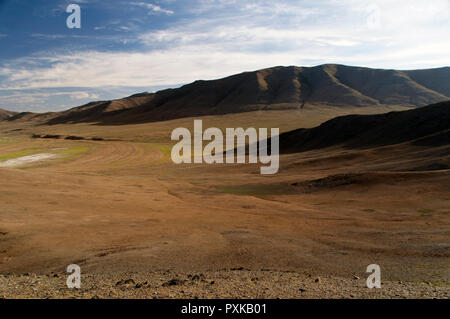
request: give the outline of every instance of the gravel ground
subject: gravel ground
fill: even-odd
[[[450,288],[448,284],[442,284],[436,285],[429,282],[401,282],[383,281],[381,289],[368,289],[365,285],[366,278],[361,278],[354,276],[350,278],[328,277],[318,277],[310,274],[289,272],[265,271],[253,271],[241,269],[214,272],[177,274],[170,272],[127,273],[107,274],[82,274],[82,284],[80,289],[69,289],[66,285],[67,274],[57,273],[47,275],[25,274],[16,274],[0,275],[0,298],[142,298],[159,298],[163,299],[172,298],[189,299],[232,298],[360,298],[450,298]]]

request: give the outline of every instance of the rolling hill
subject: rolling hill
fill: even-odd
[[[118,100],[94,102],[62,112],[50,113],[43,115],[19,115],[9,120],[22,119],[43,119],[49,124],[88,122],[98,122],[106,124],[123,124],[148,122],[196,116],[245,112],[259,110],[301,109],[306,105],[310,106],[319,105],[363,107],[380,105],[418,107],[450,99],[450,67],[434,69],[407,71],[376,69],[329,64],[313,67],[275,67],[252,72],[246,72],[217,80],[205,81],[197,81],[179,88],[163,90],[155,93],[142,93]]]
[[[349,148],[366,148],[378,146],[392,145],[405,142],[411,142],[416,145],[425,146],[435,146],[450,145],[450,101],[439,103],[416,109],[405,111],[374,115],[351,115],[334,118],[317,127],[310,129],[300,129],[280,134],[280,153],[294,153],[335,146],[341,146]]]
[[[0,109],[0,121],[3,120],[4,120],[16,114],[16,112],[9,111],[2,109]]]

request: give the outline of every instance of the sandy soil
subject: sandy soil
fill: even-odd
[[[0,159],[24,152],[56,154],[55,158],[15,168],[0,168],[0,275],[0,296],[11,297],[152,297],[156,295],[160,297],[365,297],[448,297],[450,272],[450,170],[423,170],[434,162],[450,156],[449,147],[423,148],[407,144],[363,150],[329,149],[281,156],[280,173],[274,176],[260,176],[259,165],[173,165],[168,157],[170,150],[168,136],[163,134],[181,121],[133,126],[62,125],[49,127],[24,124],[19,129],[11,124],[0,124]],[[69,264],[79,264],[86,279],[85,287],[77,292],[67,292],[63,273]],[[373,263],[381,265],[384,287],[375,293],[364,287],[366,266]],[[32,139],[31,133],[42,133],[111,138],[116,141],[76,141],[60,139]],[[254,123],[256,117],[250,114],[239,123],[263,125],[267,119]],[[190,285],[188,275],[203,273],[205,278]],[[161,286],[174,278],[188,280],[181,285]],[[116,283],[129,278],[135,281],[120,288]],[[291,121],[280,116],[275,120],[282,124]],[[234,118],[216,118],[225,125]],[[134,287],[146,280],[149,284],[143,288]]]

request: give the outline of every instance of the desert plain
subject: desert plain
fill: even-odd
[[[260,164],[172,164],[170,133],[176,127],[193,128],[193,117],[149,123],[121,125],[92,123],[58,124],[52,125],[30,121],[0,122],[0,234],[0,297],[9,298],[257,298],[448,298],[450,294],[450,170],[444,168],[435,169],[436,162],[449,164],[450,145],[422,146],[406,142],[393,145],[357,148],[335,146],[294,153],[281,154],[279,173],[265,176],[259,173]],[[386,107],[340,108],[315,106],[299,110],[263,111],[194,117],[202,120],[205,127],[279,127],[281,132],[314,127],[334,117],[347,114],[371,114],[407,109]],[[71,264],[80,265],[82,273],[82,288],[71,290],[66,287],[66,267]],[[366,288],[366,266],[377,263],[381,267],[382,289]],[[25,160],[45,154],[44,158],[34,161]]]

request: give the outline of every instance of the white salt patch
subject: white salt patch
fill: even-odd
[[[2,162],[0,162],[0,167],[13,167],[22,166],[31,163],[35,162],[50,159],[58,156],[56,154],[44,153],[39,153],[41,154],[36,154],[7,160]]]

